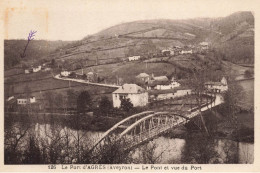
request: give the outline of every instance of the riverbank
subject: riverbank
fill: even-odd
[[[209,137],[216,139],[226,139],[234,141],[245,142],[250,143],[254,143],[254,113],[252,112],[244,112],[244,111],[237,113],[237,124],[226,117],[222,115],[217,111],[211,112],[209,111],[205,113],[204,112],[203,116],[206,122],[206,125],[209,132]],[[193,122],[195,121],[191,121],[184,126],[173,129],[162,135],[165,137],[174,138],[186,139],[188,135],[200,133],[202,132],[203,135],[207,136],[204,129],[199,129],[197,125]]]
[[[78,116],[74,114],[54,113],[37,113],[31,114],[23,113],[25,114],[9,113],[5,113],[5,124],[17,122],[21,122],[45,124],[54,124],[68,127],[75,130],[79,130],[98,131],[105,131],[112,127],[112,126],[124,118],[121,117],[112,117],[104,116],[86,115],[82,115]]]

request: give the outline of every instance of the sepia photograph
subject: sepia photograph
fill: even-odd
[[[249,9],[226,6],[213,5],[217,1],[164,1],[160,2],[146,1],[95,1],[70,1],[66,0],[63,5],[60,1],[51,2],[35,1],[23,1],[19,3],[12,1],[6,1],[2,16],[4,29],[3,36],[3,114],[3,162],[4,166],[21,165],[42,165],[81,164],[166,164],[255,164],[255,122],[254,91],[255,69],[255,12]],[[193,170],[201,170],[200,165]]]

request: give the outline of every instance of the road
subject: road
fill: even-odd
[[[80,79],[67,78],[63,77],[64,78],[60,77],[60,74],[59,74],[55,76],[52,76],[56,79],[60,80],[71,81],[75,82],[82,83],[90,85],[102,86],[105,87],[118,88],[121,87],[117,85],[107,84],[96,83],[90,82]]]

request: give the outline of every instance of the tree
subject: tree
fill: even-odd
[[[34,136],[30,136],[29,139],[29,144],[27,152],[26,150],[25,158],[24,162],[28,164],[38,164],[42,163],[40,148],[39,147],[36,140],[35,140]]]
[[[53,92],[47,91],[49,92],[44,93],[44,97],[46,101],[47,105],[47,106],[50,110],[52,112],[55,110],[53,109],[57,106],[56,102],[57,104],[56,98],[56,94]]]
[[[79,95],[77,99],[77,107],[78,113],[82,113],[85,114],[87,110],[88,111],[91,107],[91,98],[89,93],[87,92],[89,91],[82,91]]]
[[[130,100],[129,98],[120,98],[121,103],[121,107],[124,111],[128,112],[133,109],[133,105]]]
[[[103,98],[102,96],[100,103],[99,102],[99,107],[100,111],[106,115],[108,115],[108,113],[112,108],[112,102],[107,98],[109,97],[104,96]]]
[[[69,75],[69,77],[74,78],[76,77],[76,73],[75,72],[71,72]]]
[[[183,149],[182,154],[182,158],[181,156],[182,163],[193,163],[202,164],[215,163],[219,163],[219,155],[215,149],[215,143],[214,138],[205,137],[199,134],[190,134],[186,139],[186,144]]]
[[[205,88],[204,84],[207,80],[207,76],[206,76],[209,72],[207,67],[205,66],[203,66],[203,67],[199,69],[195,67],[193,70],[193,73],[191,78],[190,79],[190,83],[194,91],[196,100],[198,106],[199,114],[202,124],[208,136],[209,136],[209,133],[207,128],[206,125],[204,118],[202,115],[201,108],[203,96],[204,90],[205,92]]]
[[[56,63],[55,59],[52,59],[51,62],[51,66],[54,67],[55,67]]]
[[[85,75],[84,73],[82,76],[83,79],[86,79],[87,77],[86,73]]]

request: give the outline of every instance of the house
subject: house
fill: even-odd
[[[49,67],[47,67],[43,70],[46,71],[51,71],[51,68]]]
[[[165,56],[169,56],[172,55],[173,57],[174,53],[174,50],[170,49],[165,49],[160,52]]]
[[[135,61],[140,59],[140,56],[132,56],[127,58],[129,59],[127,60],[131,61]]]
[[[225,77],[223,77],[221,81],[222,82],[207,82],[204,84],[206,89],[207,89],[211,92],[221,93],[227,91],[228,89],[227,81]]]
[[[30,70],[29,69],[25,69],[25,74],[29,74],[30,72]]]
[[[168,77],[166,76],[160,76],[154,77],[153,75],[152,79],[156,81],[168,81]]]
[[[24,97],[17,98],[17,104],[20,105],[24,105],[30,103],[35,103],[36,102],[36,98],[33,96],[32,96],[28,99]]]
[[[90,82],[96,82],[97,80],[97,73],[93,72],[88,72],[87,75],[87,80]]]
[[[41,65],[40,65],[36,67],[31,68],[33,69],[33,72],[37,72],[41,70]]]
[[[145,73],[141,73],[135,77],[141,81],[145,82],[145,83],[149,81],[150,79],[150,75],[149,75]]]
[[[199,45],[199,47],[203,50],[207,50],[209,47],[209,43],[207,42],[201,42]]]
[[[140,106],[144,106],[148,104],[148,92],[146,92],[146,90],[135,84],[125,84],[118,89],[112,93],[113,102],[113,106],[119,108],[121,105],[121,99],[125,98],[129,98],[134,107]]]
[[[194,52],[191,50],[184,50],[180,51],[180,54],[192,54]]]
[[[181,97],[188,95],[190,95],[192,93],[191,89],[180,89],[179,91],[178,89],[176,93],[174,93],[174,98]]]
[[[180,86],[180,84],[178,82],[174,81],[154,81],[148,85],[148,89],[164,90],[173,89]]]
[[[71,72],[65,70],[63,71],[62,71],[60,75],[64,77],[68,77],[69,76]]]
[[[153,74],[152,76],[152,80],[149,81],[148,88],[146,89],[152,89],[163,90],[172,89],[179,86],[181,85],[177,82],[173,80],[170,81],[167,77],[168,76],[161,76],[153,77]]]
[[[179,90],[178,90],[174,93],[166,93],[158,94],[156,98],[152,98],[154,97],[152,94],[151,98],[154,100],[163,100],[172,99],[180,97],[183,97],[187,95],[190,95],[192,91],[190,90],[192,89],[181,89]]]

